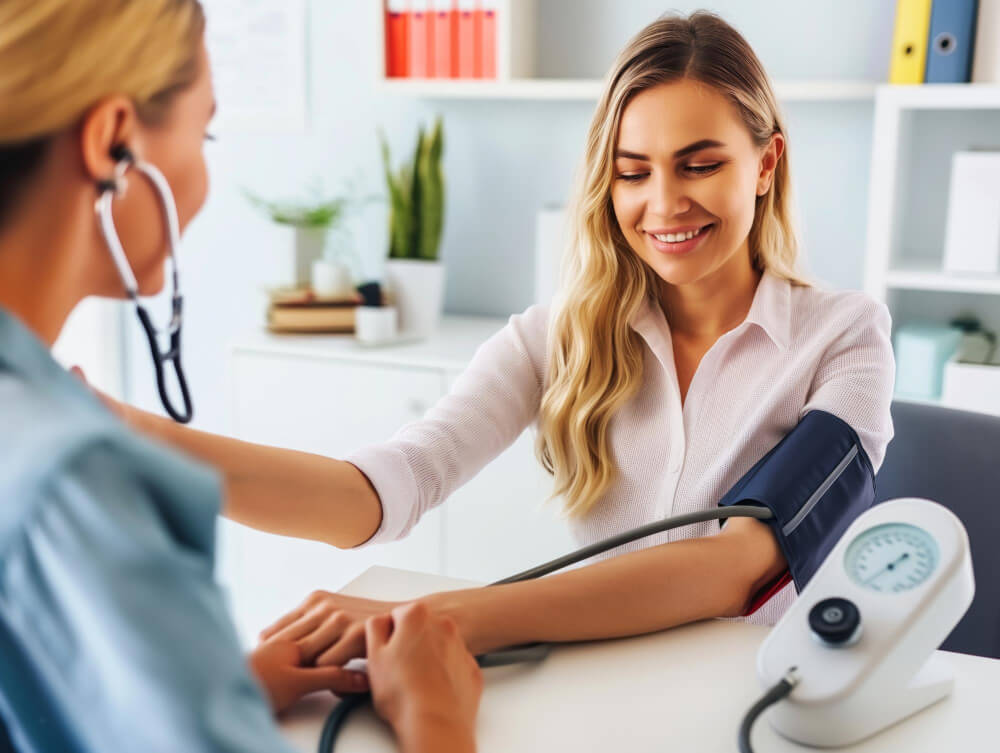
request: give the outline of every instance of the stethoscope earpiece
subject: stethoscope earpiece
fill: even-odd
[[[122,144],[117,144],[110,150],[110,156],[117,162],[126,162],[133,165],[136,161],[134,155],[126,145]]]

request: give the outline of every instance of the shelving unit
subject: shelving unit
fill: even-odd
[[[498,0],[497,7],[497,40],[498,62],[497,79],[416,79],[387,77],[384,65],[379,69],[377,85],[387,94],[434,100],[470,99],[480,100],[555,101],[580,102],[597,101],[605,85],[601,79],[585,78],[551,78],[535,77],[536,0]],[[779,99],[784,102],[844,102],[873,100],[877,83],[869,81],[843,80],[793,80],[774,83]],[[378,12],[378,44],[382,46],[381,61],[385,60],[385,37],[383,1],[375,4]]]
[[[865,291],[888,305],[895,329],[903,324],[921,322],[945,323],[959,314],[975,314],[986,328],[1000,332],[1000,276],[955,275],[944,271],[943,264],[951,159],[954,152],[974,147],[1000,149],[1000,86],[989,84],[936,84],[915,86],[881,85],[876,90],[866,249]],[[997,368],[997,388],[1000,392],[1000,372]]]
[[[902,269],[898,268],[889,270],[886,279],[886,288],[892,290],[913,290],[1000,295],[1000,277],[981,277],[952,275],[932,268],[920,269]]]
[[[597,101],[605,83],[598,79],[565,79],[525,78],[502,81],[438,79],[400,79],[382,78],[380,82],[383,91],[390,94],[428,99],[461,99],[551,101]],[[775,82],[778,98],[784,102],[864,101],[873,100],[877,84],[863,81],[803,81]]]

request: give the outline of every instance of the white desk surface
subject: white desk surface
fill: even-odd
[[[480,753],[520,753],[556,751],[654,753],[733,753],[737,748],[737,730],[744,713],[761,694],[755,671],[756,653],[769,628],[719,620],[692,624],[643,637],[558,646],[542,664],[485,669],[485,688],[478,721],[477,739]],[[997,697],[1000,692],[1000,661],[943,651],[957,671],[953,695],[857,745],[839,749],[850,753],[996,750]],[[410,599],[435,591],[469,587],[468,582],[374,566],[344,588],[343,593],[382,599]],[[315,752],[325,716],[336,700],[330,695],[314,694],[288,711],[281,719],[282,729],[294,746],[307,753]],[[393,735],[368,706],[354,711],[335,746],[338,753],[396,751]],[[770,728],[767,711],[754,727],[752,741],[757,753],[789,753],[815,749],[789,742]]]

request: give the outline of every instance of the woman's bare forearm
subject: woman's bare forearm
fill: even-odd
[[[139,430],[187,453],[214,467],[223,474],[225,485],[224,514],[233,520],[264,531],[325,542],[341,548],[355,547],[371,537],[381,524],[381,504],[377,493],[363,473],[348,462],[303,452],[259,445],[192,429],[155,415],[133,410],[128,417],[129,422]]]
[[[757,528],[744,527],[745,535],[733,533],[666,544],[536,580],[486,588],[436,594],[426,599],[434,611],[452,616],[458,623],[472,652],[480,653],[502,647],[533,642],[565,642],[610,638],[648,633],[703,619],[742,614],[754,593],[781,575],[787,565],[767,526],[750,520]]]

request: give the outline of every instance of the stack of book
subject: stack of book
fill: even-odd
[[[385,31],[386,75],[393,78],[444,78],[495,79],[497,75],[497,0],[385,0]]]
[[[890,68],[890,84],[949,83],[1000,83],[1000,0],[897,0],[896,17]]]
[[[267,316],[268,330],[277,333],[353,333],[355,329],[356,310],[362,301],[360,295],[347,298],[326,298],[318,297],[309,289],[294,288],[271,291]]]

